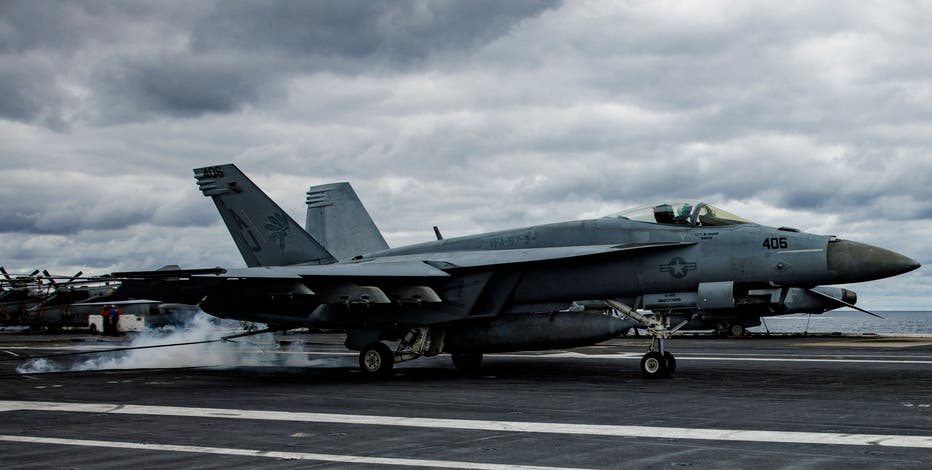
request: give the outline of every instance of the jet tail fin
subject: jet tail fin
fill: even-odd
[[[335,256],[340,259],[346,259],[358,255],[388,249],[389,247],[350,184],[345,182],[311,186],[307,193],[307,209],[306,230]]]
[[[195,176],[199,188],[205,196],[211,197],[245,261],[248,267],[263,266],[280,266],[298,264],[328,264],[336,261],[332,255],[301,227],[233,164],[220,165],[194,169]]]

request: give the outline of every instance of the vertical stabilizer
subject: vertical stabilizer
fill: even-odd
[[[233,163],[194,169],[198,186],[204,195],[212,198],[248,267],[261,266],[281,266],[306,263],[326,264],[335,262],[334,257],[306,232],[271,199],[250,180]]]
[[[340,259],[346,259],[358,255],[388,249],[387,244],[365,208],[349,183],[342,182],[309,187],[307,194],[307,208],[306,230],[335,256]]]

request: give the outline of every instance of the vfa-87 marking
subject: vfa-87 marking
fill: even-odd
[[[753,307],[773,312],[787,306],[826,309],[854,303],[850,291],[820,285],[867,281],[896,275],[918,268],[918,262],[894,252],[851,241],[784,228],[765,227],[705,203],[692,201],[655,204],[598,219],[564,222],[433,241],[390,249],[348,182],[314,186],[308,192],[307,231],[302,228],[231,163],[193,170],[202,193],[214,200],[248,267],[239,269],[113,273],[125,280],[120,290],[123,295],[198,304],[213,315],[286,327],[340,328],[347,332],[346,347],[358,351],[361,370],[373,374],[388,374],[396,362],[448,352],[459,369],[479,368],[483,353],[564,348],[593,344],[618,335],[641,322],[653,339],[640,364],[645,377],[669,377],[677,366],[664,342],[677,330],[702,315],[723,315]],[[574,300],[594,299],[621,312],[624,317],[569,309]],[[671,327],[671,320],[686,311],[690,317]]]

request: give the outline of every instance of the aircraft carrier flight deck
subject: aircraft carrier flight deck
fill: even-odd
[[[0,374],[0,460],[6,468],[659,468],[932,468],[932,337],[796,336],[734,338],[686,337],[669,342],[678,359],[677,373],[669,379],[644,379],[637,365],[649,340],[631,336],[572,350],[488,355],[480,372],[467,376],[453,368],[447,355],[399,364],[389,378],[371,378],[357,371],[357,357],[332,336],[276,335],[271,342],[240,341],[237,354],[247,352],[253,361],[223,365],[223,355],[205,351],[204,366],[185,364],[183,358],[173,367],[108,368],[105,360],[94,363],[105,370],[77,371],[88,356],[53,357],[58,372],[16,372],[23,358],[124,346],[129,338],[101,339],[86,335],[34,335],[0,332]],[[169,362],[177,352],[167,348],[145,353]]]

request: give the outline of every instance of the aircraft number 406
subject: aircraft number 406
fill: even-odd
[[[786,237],[772,237],[764,239],[762,246],[768,249],[783,249],[788,248],[788,243]]]

